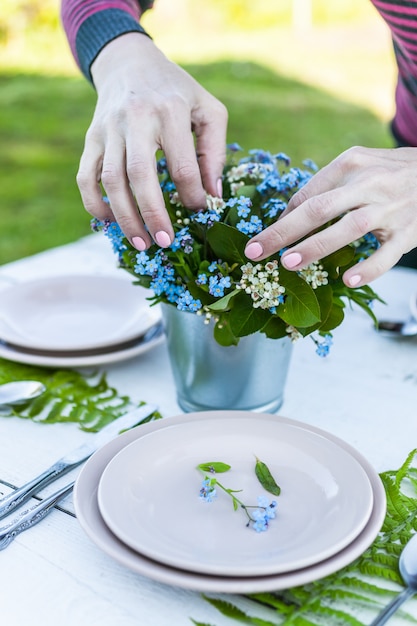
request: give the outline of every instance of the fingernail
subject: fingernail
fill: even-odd
[[[245,254],[249,259],[254,260],[261,256],[263,253],[263,247],[257,242],[251,242],[246,246],[245,250]]]
[[[217,182],[217,193],[219,198],[222,198],[223,193],[223,189],[222,180],[220,177]]]
[[[289,254],[282,258],[282,262],[285,268],[291,269],[295,267],[301,263],[302,261],[302,255],[296,252],[294,252]]]
[[[355,287],[361,280],[361,276],[359,275],[352,275],[348,280],[348,282],[351,287]]]
[[[138,236],[132,238],[132,243],[135,248],[139,251],[144,251],[146,248],[146,244],[143,238],[142,238]]]
[[[164,231],[159,231],[155,234],[154,238],[156,242],[160,247],[164,248],[168,247],[171,243],[171,240],[168,234]]]

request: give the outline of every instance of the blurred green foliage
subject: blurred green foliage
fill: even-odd
[[[28,30],[41,29],[50,29],[54,30],[60,27],[58,10],[59,4],[56,0],[1,0],[0,23],[0,41],[3,45],[8,43],[15,38],[23,36]]]
[[[0,166],[2,177],[0,188],[0,206],[2,230],[0,241],[0,264],[79,238],[90,233],[90,216],[84,211],[75,181],[75,177],[86,131],[91,119],[95,102],[95,92],[83,78],[10,73],[2,72],[0,76]],[[228,107],[230,118],[228,140],[240,143],[245,149],[260,148],[287,152],[293,159],[294,165],[300,165],[303,159],[312,158],[321,167],[350,145],[389,146],[391,141],[385,124],[367,110],[344,102],[320,90],[281,76],[255,63],[225,61],[211,64],[184,66],[191,74]]]
[[[266,28],[272,24],[289,25],[294,22],[308,19],[315,25],[343,22],[361,19],[368,17],[372,8],[368,0],[339,0],[332,2],[325,0],[263,0],[256,2],[252,0],[212,0],[208,3],[210,10],[215,10],[223,21],[232,23],[236,26],[247,29],[256,28]]]

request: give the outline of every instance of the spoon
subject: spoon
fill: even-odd
[[[417,335],[417,321],[413,317],[408,320],[402,320],[404,321],[396,320],[382,320],[378,321],[377,326],[377,331],[382,335],[389,337],[411,337]]]
[[[42,394],[47,389],[40,381],[27,380],[25,381],[18,381],[7,383],[0,385],[0,406],[10,406],[20,404],[26,402],[35,398]]]
[[[399,562],[399,568],[401,576],[406,584],[406,588],[395,597],[370,624],[370,626],[382,626],[396,611],[405,601],[417,592],[417,533],[408,541],[401,554]]]

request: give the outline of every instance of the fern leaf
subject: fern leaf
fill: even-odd
[[[364,626],[357,616],[359,610],[377,613],[397,592],[394,587],[386,588],[380,584],[383,580],[398,585],[399,591],[404,585],[399,572],[398,563],[402,548],[417,530],[417,449],[413,449],[410,453],[399,470],[384,472],[381,477],[387,496],[387,511],[382,529],[370,547],[355,561],[341,570],[327,577],[305,585],[272,593],[259,593],[248,596],[256,604],[273,611],[275,626]],[[263,621],[257,622],[255,617],[250,617],[238,609],[238,614],[234,614],[235,607],[229,602],[224,605],[219,605],[222,613],[233,620],[242,623],[265,626]],[[397,613],[398,619],[405,622],[417,624],[417,619],[404,610]],[[409,600],[409,604],[416,606],[417,600]],[[216,606],[215,600],[211,599],[211,603]]]
[[[275,623],[258,618],[249,616],[242,610],[231,603],[220,599],[204,596],[206,600],[216,608],[223,615],[241,623],[256,626],[276,626],[276,623]]]
[[[78,423],[81,429],[96,432],[127,411],[135,407],[128,397],[119,395],[116,389],[108,385],[105,375],[92,374],[87,376],[73,370],[60,370],[40,368],[23,364],[13,363],[0,359],[0,383],[27,379],[40,380],[46,387],[46,391],[39,397],[24,405],[12,408],[11,415],[41,423],[73,422]],[[157,413],[151,416],[155,419],[162,416]]]

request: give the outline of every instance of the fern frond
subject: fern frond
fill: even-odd
[[[216,608],[223,615],[231,618],[240,623],[246,624],[250,624],[254,626],[277,626],[276,622],[266,621],[260,618],[250,616],[233,604],[221,599],[204,596],[206,600]]]
[[[395,473],[395,482],[399,490],[401,488],[401,484],[404,480],[410,476],[410,470],[412,470],[412,465],[415,460],[417,456],[417,448],[411,451],[408,455],[402,466]]]
[[[80,428],[87,431],[97,431],[127,411],[135,407],[128,397],[119,395],[116,389],[108,385],[105,375],[92,374],[87,376],[73,370],[58,370],[35,367],[23,364],[13,363],[0,359],[0,383],[27,379],[38,380],[46,386],[46,391],[41,395],[27,404],[14,407],[11,411],[11,415],[41,423],[74,422],[79,424]],[[155,419],[161,417],[157,412],[151,417]]]
[[[341,570],[327,577],[302,586],[270,593],[259,593],[248,596],[256,604],[273,611],[274,626],[364,626],[357,616],[364,610],[373,616],[401,590],[404,585],[399,572],[398,563],[400,555],[404,546],[417,530],[417,449],[413,449],[409,454],[399,470],[384,472],[381,477],[387,496],[387,508],[385,520],[380,532],[370,547],[356,560]],[[221,612],[233,620],[248,624],[259,625],[255,618],[242,613],[236,620],[229,602],[227,612]],[[417,624],[417,619],[405,610],[397,612],[397,620]],[[395,583],[390,589],[380,585],[381,581]],[[417,600],[408,600],[413,603],[417,606]],[[216,606],[212,598],[211,603]]]

